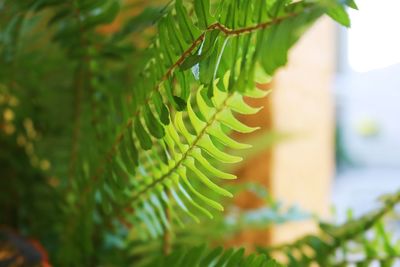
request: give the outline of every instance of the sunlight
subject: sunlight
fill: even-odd
[[[397,12],[400,8],[400,0],[381,0],[377,6],[377,0],[364,0],[358,2],[359,11],[351,10],[350,14],[352,22],[352,26],[348,35],[348,44],[349,52],[348,57],[349,63],[352,69],[358,72],[364,72],[376,69],[381,69],[400,62],[400,17]]]

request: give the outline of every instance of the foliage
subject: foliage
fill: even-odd
[[[199,240],[206,240],[210,244],[223,244],[228,243],[242,232],[247,230],[260,231],[267,229],[272,226],[283,224],[287,222],[300,221],[310,219],[311,215],[294,206],[285,208],[282,203],[274,200],[261,185],[253,183],[247,183],[239,185],[229,185],[225,186],[235,195],[244,192],[252,192],[256,196],[263,200],[263,205],[257,208],[242,210],[232,203],[221,197],[217,200],[225,207],[225,213],[216,213],[213,220],[205,220],[198,224],[191,224],[190,228],[184,227],[175,227],[170,233],[168,244],[171,251],[181,251],[199,245]],[[134,232],[132,237],[124,242],[120,240],[121,249],[128,249],[132,258],[136,266],[145,266],[159,257],[160,252],[164,250],[165,242],[160,243],[159,240],[149,240],[144,242],[134,236]]]
[[[273,260],[269,259],[264,255],[257,255],[253,254],[249,256],[244,256],[244,250],[242,249],[237,250],[231,249],[224,251],[221,247],[210,251],[205,251],[205,247],[196,247],[185,251],[177,251],[166,257],[160,258],[147,266],[160,266],[158,267],[165,266],[197,266],[226,266],[261,267],[277,267],[282,266]]]
[[[277,69],[286,64],[288,51],[310,25],[325,13],[344,26],[351,25],[344,7],[356,8],[354,1],[324,0],[313,1],[267,0],[213,0],[173,1],[166,5],[157,1],[148,1],[146,8],[115,0],[0,0],[0,74],[1,142],[8,152],[0,154],[2,160],[1,171],[6,177],[2,191],[2,209],[15,213],[0,222],[38,237],[49,250],[52,262],[57,266],[127,266],[132,263],[130,249],[123,245],[159,243],[162,236],[168,244],[168,236],[183,229],[191,229],[193,222],[205,222],[214,217],[215,226],[225,227],[224,202],[224,197],[234,196],[223,181],[235,179],[226,166],[240,161],[237,151],[250,147],[231,138],[230,132],[248,133],[257,129],[246,125],[236,118],[236,114],[254,114],[260,109],[247,105],[243,97],[263,98],[268,93],[256,88],[256,84],[268,82]],[[226,260],[227,266],[249,265],[274,266],[274,262],[262,256],[243,257],[243,250],[213,250],[204,258],[206,248],[195,246],[186,253],[178,249],[163,261],[202,262],[215,259],[217,267]],[[279,207],[260,209],[239,215],[236,220],[243,222],[243,227],[258,226],[249,218],[262,218],[273,211],[272,222],[279,222]],[[14,203],[6,200],[16,196],[18,201]]]
[[[393,211],[393,209],[400,201],[400,191],[391,195],[387,195],[383,201],[381,208],[371,212],[357,219],[351,219],[342,225],[337,226],[323,223],[320,224],[321,234],[318,236],[312,235],[306,236],[291,244],[284,245],[274,248],[260,249],[260,251],[268,254],[277,251],[284,251],[289,266],[309,266],[313,263],[318,263],[318,266],[351,266],[352,263],[358,266],[370,266],[371,263],[378,263],[378,266],[393,266],[396,260],[400,260],[400,253],[397,241],[390,237],[389,231],[386,231],[383,221],[384,216]],[[373,233],[368,232],[372,227]]]

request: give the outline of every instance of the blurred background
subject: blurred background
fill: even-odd
[[[352,28],[346,32],[340,32],[340,49],[338,55],[339,64],[336,76],[335,93],[337,121],[337,144],[336,149],[338,170],[334,184],[334,203],[342,209],[348,206],[353,207],[356,213],[360,213],[370,208],[373,204],[372,200],[382,193],[392,191],[400,187],[400,125],[399,121],[400,107],[398,103],[400,99],[400,49],[400,36],[394,33],[400,24],[400,18],[394,14],[394,10],[400,7],[400,1],[384,0],[383,6],[377,7],[373,0],[360,1],[360,12],[350,11],[352,22]]]
[[[400,185],[400,35],[394,34],[400,25],[400,17],[395,13],[400,7],[400,2],[396,0],[383,0],[379,6],[372,0],[363,0],[358,3],[360,11],[350,11],[352,25],[351,29],[340,28],[327,18],[321,19],[291,51],[288,66],[280,71],[272,83],[273,92],[263,112],[256,118],[248,119],[250,123],[263,124],[273,132],[288,137],[275,143],[271,151],[257,156],[246,166],[240,172],[249,177],[259,177],[268,187],[273,195],[287,204],[300,206],[304,210],[323,218],[344,221],[350,208],[356,217],[374,208],[380,195],[396,191]],[[275,227],[268,236],[273,244],[291,240],[305,233],[315,231],[317,225],[309,220]],[[264,177],[260,177],[259,173],[265,173]]]

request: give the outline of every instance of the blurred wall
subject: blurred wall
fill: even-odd
[[[336,29],[334,24],[329,18],[322,18],[302,38],[290,52],[288,65],[279,71],[271,84],[263,87],[271,87],[273,91],[269,97],[261,100],[251,100],[251,105],[265,107],[256,115],[240,117],[242,121],[251,126],[261,126],[263,131],[271,131],[291,135],[286,139],[275,144],[272,150],[268,148],[250,159],[236,172],[241,182],[250,181],[256,181],[266,186],[276,199],[280,200],[289,206],[296,204],[303,210],[323,216],[328,216],[330,204],[330,188],[334,170],[334,98],[332,90],[333,76],[335,72],[336,44],[335,35]],[[316,224],[311,221],[291,223],[268,230],[248,230],[237,236],[233,243],[243,245],[250,249],[258,245],[274,244],[292,240],[307,233],[316,231]],[[243,208],[256,208],[263,203],[250,193],[244,193],[236,198],[236,204]],[[247,137],[238,135],[239,140]]]
[[[324,17],[309,31],[291,51],[288,66],[279,71],[274,82],[274,90],[271,97],[272,128],[280,132],[286,132],[294,134],[293,139],[277,145],[272,152],[272,156],[270,189],[276,197],[288,204],[297,204],[303,209],[324,217],[329,215],[331,182],[334,172],[334,99],[332,90],[333,78],[335,72],[336,46],[335,34],[336,30],[334,23],[329,19]],[[271,243],[277,243],[290,240],[307,232],[315,231],[316,227],[311,221],[303,223],[294,223],[275,228],[271,234]]]

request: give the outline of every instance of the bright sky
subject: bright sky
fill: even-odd
[[[350,14],[352,21],[352,26],[349,32],[348,41],[349,63],[352,69],[358,72],[365,72],[370,70],[383,68],[400,62],[400,0],[357,0],[359,11],[350,10]]]

